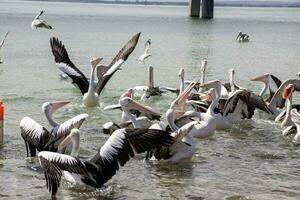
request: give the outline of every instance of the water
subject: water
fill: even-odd
[[[1,39],[8,29],[10,33],[1,52],[4,63],[0,67],[0,95],[5,103],[5,145],[0,151],[0,199],[49,199],[50,195],[46,190],[44,177],[40,169],[34,170],[38,165],[37,159],[31,162],[26,158],[25,145],[20,135],[19,122],[23,116],[29,116],[49,128],[41,109],[42,103],[46,101],[71,99],[71,104],[55,113],[55,119],[61,122],[77,114],[86,112],[90,115],[82,127],[81,158],[92,157],[108,137],[102,134],[101,125],[107,121],[119,119],[119,112],[104,112],[103,107],[117,101],[121,92],[130,86],[147,84],[147,68],[138,64],[136,60],[143,50],[143,43],[150,37],[152,41],[151,51],[153,55],[147,62],[155,67],[155,83],[175,87],[179,85],[177,74],[180,67],[185,68],[187,80],[198,76],[200,63],[203,58],[208,58],[207,78],[228,81],[228,68],[235,68],[237,83],[259,93],[261,85],[249,82],[249,78],[266,72],[271,72],[283,80],[294,76],[300,68],[299,54],[300,8],[216,8],[214,20],[196,20],[187,18],[187,7],[137,6],[67,3],[9,1],[0,1],[0,31]],[[212,139],[198,140],[198,150],[190,162],[179,165],[170,165],[144,162],[141,155],[134,158],[113,177],[101,191],[78,186],[72,187],[63,181],[57,195],[58,199],[235,199],[299,199],[300,191],[299,149],[282,137],[278,126],[258,112],[253,119],[226,131],[216,133]],[[100,108],[88,109],[82,106],[82,98],[78,90],[68,82],[59,80],[59,71],[55,65],[50,49],[49,40],[52,35],[63,41],[72,60],[85,74],[89,74],[89,60],[91,56],[102,56],[107,64],[123,44],[134,34],[142,31],[139,45],[121,70],[111,80],[102,94]],[[52,31],[44,30],[30,30],[30,24],[35,15],[42,9],[46,11],[44,18],[56,28]],[[147,103],[163,113],[175,96],[166,94],[163,98],[154,98]],[[243,44],[236,43],[234,39],[239,29],[250,35],[251,42]]]

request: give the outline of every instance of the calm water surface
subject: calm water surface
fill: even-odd
[[[57,112],[54,117],[61,122],[77,114],[87,112],[89,117],[82,127],[81,151],[79,156],[86,158],[92,157],[108,137],[102,134],[101,127],[103,123],[112,120],[119,121],[119,112],[104,112],[103,107],[117,101],[121,92],[130,86],[147,84],[147,67],[139,64],[136,60],[143,50],[144,42],[150,37],[152,41],[151,51],[154,56],[146,63],[155,67],[155,83],[175,87],[180,86],[177,74],[181,67],[185,68],[187,80],[198,76],[200,63],[203,58],[208,58],[207,78],[228,81],[228,68],[235,68],[237,83],[259,92],[262,86],[249,81],[250,77],[264,73],[271,72],[282,79],[293,77],[300,68],[299,54],[300,50],[300,9],[286,8],[216,8],[214,20],[195,20],[187,17],[187,7],[136,6],[68,3],[9,1],[0,1],[0,33],[1,39],[8,29],[10,33],[0,55],[5,61],[0,67],[0,96],[5,104],[5,143],[0,152],[0,199],[49,199],[50,195],[46,190],[44,176],[39,169],[34,170],[38,164],[37,160],[30,162],[26,158],[25,145],[20,135],[19,122],[23,116],[29,116],[48,127],[49,126],[41,110],[42,103],[46,101],[69,99],[71,103]],[[282,137],[280,128],[259,111],[253,119],[222,132],[217,132],[213,138],[198,141],[198,150],[190,162],[179,165],[160,164],[143,161],[143,155],[133,159],[99,191],[79,186],[72,187],[63,181],[56,199],[237,199],[300,199],[300,170],[299,166],[300,150]],[[121,70],[111,80],[101,95],[100,108],[88,109],[82,106],[82,98],[78,90],[67,81],[60,81],[58,75],[60,73],[55,64],[50,49],[49,40],[51,36],[59,37],[64,43],[72,60],[85,74],[89,74],[89,60],[91,56],[102,56],[107,64],[123,44],[134,34],[142,31],[139,45]],[[42,9],[46,11],[43,17],[56,28],[52,30],[30,30],[30,24],[35,15]],[[161,98],[154,98],[146,103],[163,113],[175,96],[170,94]],[[239,29],[250,34],[251,42],[244,44],[235,43],[234,39]]]

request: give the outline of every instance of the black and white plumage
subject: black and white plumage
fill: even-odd
[[[52,113],[57,109],[67,104],[67,101],[58,101],[56,102],[48,102],[44,103],[42,107],[47,119],[52,127],[52,130],[50,131],[29,117],[23,117],[20,123],[21,135],[24,140],[26,145],[27,155],[32,157],[36,155],[36,150],[40,151],[44,150],[53,151],[57,151],[57,147],[62,140],[69,134],[72,129],[77,128],[79,129],[82,124],[88,116],[88,114],[81,114],[74,117],[68,120],[61,124],[55,122],[52,118]]]
[[[137,60],[145,65],[145,59],[149,58],[151,55],[149,52],[150,49],[151,41],[152,40],[148,39],[145,44],[145,46],[143,54],[139,56],[141,57],[137,58],[139,59]]]
[[[84,184],[99,188],[111,178],[119,170],[120,166],[124,166],[129,159],[140,153],[164,146],[170,146],[173,142],[173,137],[163,131],[147,129],[119,129],[113,133],[92,159],[88,161],[82,161],[75,157],[57,153],[43,151],[38,154],[39,161],[41,166],[44,171],[48,190],[54,195],[57,193],[58,188],[60,185],[60,181],[64,170],[80,176],[81,180]]]
[[[131,38],[123,47],[114,58],[108,66],[104,66],[102,65],[98,66],[94,66],[91,60],[92,67],[91,80],[94,75],[94,71],[97,67],[97,72],[98,82],[95,86],[91,84],[85,76],[72,62],[69,57],[64,45],[56,38],[51,38],[50,43],[53,55],[54,55],[55,61],[61,71],[68,75],[73,81],[73,83],[77,85],[83,95],[89,92],[93,95],[99,96],[106,84],[113,75],[121,66],[127,59],[134,49],[139,39],[140,33],[138,33]],[[99,58],[95,65],[97,65],[100,61],[99,62]]]
[[[2,47],[3,46],[7,36],[9,32],[10,31],[6,32],[6,33],[3,39],[0,44],[0,51]],[[4,62],[3,61],[0,56],[0,64]]]
[[[31,24],[31,28],[34,29],[41,28],[52,29],[53,27],[51,25],[47,24],[47,22],[46,21],[39,18],[44,12],[43,10],[41,11],[40,12],[37,16],[36,14],[36,16],[32,22]]]
[[[236,38],[236,41],[243,42],[248,42],[250,40],[249,35],[246,34],[241,32],[240,30]]]

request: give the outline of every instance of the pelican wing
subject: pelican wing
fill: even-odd
[[[36,15],[34,19],[39,19],[39,17],[45,12],[43,10],[41,11],[40,12],[38,15]]]
[[[45,146],[45,145],[50,138],[51,134],[48,130],[32,119],[28,117],[24,117],[21,121],[20,123],[21,135],[25,142],[26,146],[27,155],[28,157],[30,152],[30,156],[34,157],[36,154],[36,148],[39,152],[40,151],[44,150]]]
[[[38,155],[39,162],[44,172],[47,188],[52,194],[53,195],[55,195],[57,191],[60,184],[61,177],[63,173],[62,171],[64,170],[69,172],[72,173],[81,174],[79,175],[87,176],[87,172],[85,166],[86,165],[79,160],[79,159],[68,155],[57,153],[45,151],[41,151]]]
[[[226,116],[232,113],[237,112],[237,108],[241,115],[241,117],[247,117],[251,115],[252,117],[253,113],[248,113],[247,107],[249,100],[250,96],[250,92],[245,90],[238,90],[231,94],[230,96],[226,102],[224,107],[223,110],[223,115]]]
[[[55,61],[61,71],[68,75],[79,88],[82,94],[84,94],[88,91],[89,83],[87,79],[83,73],[75,66],[69,58],[68,54],[65,48],[65,47],[59,39],[54,37],[50,39],[50,43],[53,55],[54,55]]]
[[[0,49],[1,49],[4,43],[7,36],[9,32],[10,31],[6,32],[6,33],[3,39],[0,44]]]
[[[51,137],[47,143],[46,146],[47,147],[53,146],[55,148],[58,146],[62,139],[63,139],[68,135],[73,128],[75,128],[79,129],[82,124],[88,116],[88,114],[80,114],[70,119],[54,128],[53,128]]]
[[[163,146],[170,146],[173,142],[173,137],[168,134],[164,131],[151,129],[119,129],[114,132],[105,143],[100,150],[90,162],[95,166],[93,170],[99,170],[94,172],[94,178],[97,182],[99,188],[101,186],[106,182],[119,170],[119,166],[124,166],[129,159],[135,156],[135,154],[141,153],[149,150]]]
[[[106,67],[104,66],[101,67],[102,69],[98,71],[98,80],[99,80],[96,86],[96,92],[99,96],[106,84],[113,75],[121,66],[128,58],[131,53],[132,53],[136,46],[140,35],[140,33],[138,33],[132,37],[123,47],[114,58],[110,64]]]

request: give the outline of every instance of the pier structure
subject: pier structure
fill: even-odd
[[[214,6],[214,0],[190,0],[189,7],[189,16],[191,17],[198,18],[200,15],[200,9],[202,6],[201,13],[201,18],[206,19],[211,19],[213,18]]]

